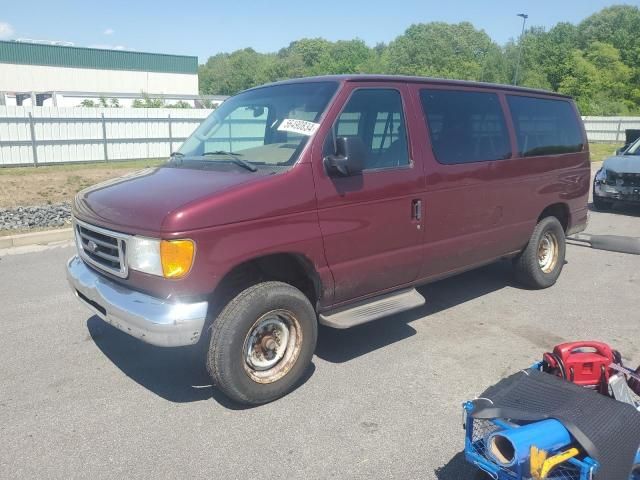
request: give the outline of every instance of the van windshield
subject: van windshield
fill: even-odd
[[[316,131],[318,122],[338,87],[337,82],[310,82],[269,86],[243,92],[227,100],[206,119],[184,143],[176,153],[180,162],[194,160],[211,162],[240,160],[254,165],[287,166],[295,163],[309,138]]]

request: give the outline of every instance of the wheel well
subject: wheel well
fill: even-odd
[[[570,215],[569,209],[567,205],[563,203],[558,203],[549,206],[545,208],[538,218],[538,222],[547,217],[556,217],[560,222],[566,234],[569,225],[569,221]]]
[[[266,281],[279,281],[290,284],[304,293],[315,308],[321,294],[321,281],[311,262],[302,255],[290,253],[280,253],[260,257],[249,260],[235,267],[225,275],[213,294],[219,302],[221,307],[240,291],[245,289],[254,284]]]

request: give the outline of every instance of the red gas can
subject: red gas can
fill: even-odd
[[[608,384],[611,373],[610,365],[616,361],[616,352],[606,343],[592,341],[570,342],[556,346],[552,353],[545,353],[544,358],[548,371],[579,385],[585,387],[597,389],[604,394],[608,394]]]

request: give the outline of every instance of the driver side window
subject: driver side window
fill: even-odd
[[[345,137],[356,136],[361,138],[366,148],[367,157],[365,161],[364,170],[369,170],[398,167],[409,164],[409,157],[405,123],[401,95],[399,91],[392,89],[370,89],[361,89],[354,91],[342,112],[336,121],[332,130],[325,142],[324,156],[334,153],[334,132],[337,137]]]

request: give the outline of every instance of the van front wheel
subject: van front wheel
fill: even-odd
[[[555,284],[564,266],[566,249],[565,234],[562,226],[556,217],[546,217],[537,224],[527,246],[514,260],[514,266],[517,280],[529,288],[538,289],[547,288]]]
[[[315,312],[308,299],[301,291],[286,283],[270,281],[251,286],[240,293],[229,302],[212,324],[211,340],[207,357],[207,368],[215,386],[232,399],[243,404],[254,405],[263,404],[283,396],[295,388],[311,362],[317,339],[317,321]]]

